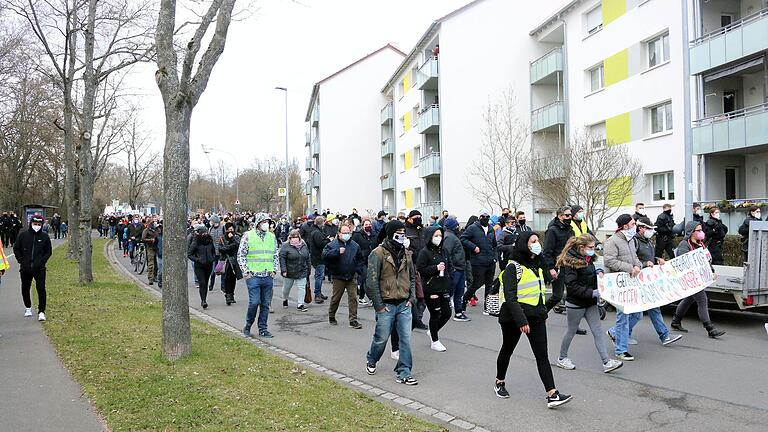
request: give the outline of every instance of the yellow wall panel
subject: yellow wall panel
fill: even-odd
[[[404,76],[403,81],[403,93],[404,95],[408,93],[411,87],[411,81],[412,77],[411,76],[411,72],[409,72]]]
[[[409,150],[405,152],[405,154],[404,169],[407,170],[411,169],[413,160],[413,154],[412,150]]]
[[[410,210],[413,206],[413,199],[414,191],[411,189],[405,191],[405,208]]]
[[[625,14],[627,9],[627,0],[602,0],[602,9],[603,27]]]
[[[412,127],[412,123],[411,112],[409,111],[404,114],[403,125],[404,132],[407,132]]]
[[[609,57],[604,60],[604,79],[606,87],[628,78],[629,72],[629,64],[628,62],[629,58],[627,48]]]
[[[609,181],[608,186],[608,205],[611,207],[624,207],[631,206],[633,201],[632,198],[632,179],[628,176],[620,177]]]
[[[630,113],[624,113],[606,120],[606,140],[608,145],[617,145],[626,143],[631,141],[631,128]]]

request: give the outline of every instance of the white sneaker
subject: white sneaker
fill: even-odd
[[[768,334],[768,323],[766,323],[765,326],[766,331]]]
[[[638,341],[634,339],[630,338],[629,337],[628,344],[631,345],[638,345]]]
[[[446,350],[445,346],[438,340],[431,343],[431,349],[438,352],[445,352]]]
[[[391,354],[391,358],[394,360],[399,360],[399,351],[392,351]]]
[[[609,362],[604,363],[603,368],[604,373],[609,373],[623,366],[623,362],[613,359],[611,359],[607,361]]]
[[[25,308],[24,318],[25,317],[29,317],[33,316],[32,309],[33,308]]]
[[[40,312],[38,316],[38,321],[46,321],[46,317],[44,313],[45,312]]]
[[[576,367],[570,359],[566,357],[567,358],[558,359],[557,364],[557,366],[563,369],[570,370],[572,370],[576,368]]]

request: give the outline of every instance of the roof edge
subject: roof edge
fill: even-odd
[[[562,15],[567,12],[578,4],[583,2],[583,0],[572,0],[552,14],[547,19],[535,27],[529,34],[529,36],[533,36],[542,30],[550,24],[556,20],[560,19]]]

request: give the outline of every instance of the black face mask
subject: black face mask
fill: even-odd
[[[478,219],[480,223],[483,227],[487,227],[489,223],[489,218],[484,218],[486,217]]]
[[[517,222],[522,226],[524,226],[526,224],[526,220],[524,219],[520,220]]]
[[[664,210],[664,213],[668,215],[671,215],[672,214],[672,210],[670,209],[668,210]]]

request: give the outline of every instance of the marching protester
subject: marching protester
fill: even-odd
[[[444,221],[444,225],[443,248],[450,258],[451,265],[453,269],[450,282],[451,287],[449,291],[453,301],[453,311],[454,309],[453,321],[466,322],[471,320],[462,312],[463,298],[465,287],[465,269],[466,261],[465,250],[458,236],[459,228],[459,223],[455,217],[447,217]]]
[[[325,266],[323,262],[322,253],[326,245],[333,239],[324,232],[324,227],[327,220],[322,216],[318,216],[314,218],[312,227],[308,231],[309,242],[311,257],[311,263],[314,270],[314,277],[315,287],[314,289],[315,303],[322,304],[328,297],[322,293],[322,283],[325,276]]]
[[[635,204],[635,212],[632,216],[633,219],[637,220],[639,219],[647,216],[647,212],[646,212],[644,203],[640,202],[639,202]]]
[[[224,228],[221,223],[221,219],[219,215],[215,214],[210,216],[210,223],[209,232],[213,241],[215,252],[215,258],[214,265],[216,265],[220,259],[220,252],[219,248],[221,244],[221,240],[224,234]],[[216,273],[212,272],[210,276],[210,281],[208,287],[209,291],[213,291],[215,285]],[[220,277],[220,287],[223,293],[224,283],[222,276]]]
[[[724,265],[724,260],[722,252],[723,243],[728,232],[728,228],[720,219],[720,209],[716,207],[712,207],[709,211],[709,219],[702,225],[706,240],[706,245],[712,257],[712,265]]]
[[[711,338],[716,338],[725,334],[725,331],[716,328],[711,321],[708,309],[708,299],[705,290],[702,290],[697,293],[683,299],[678,305],[672,320],[671,327],[684,333],[689,331],[682,326],[682,320],[690,307],[695,302],[697,305],[697,310],[699,318]],[[705,235],[702,229],[701,223],[694,221],[686,222],[685,229],[685,237],[679,244],[677,250],[677,257],[699,248],[706,248],[705,241]],[[717,276],[715,273],[713,277],[715,280]]]
[[[199,292],[202,308],[206,310],[208,306],[207,299],[208,287],[206,281],[209,280],[216,261],[214,243],[213,239],[204,225],[200,224],[195,226],[195,231],[188,245],[187,257],[194,263],[193,267],[195,275],[199,283]]]
[[[224,284],[224,293],[227,306],[236,303],[234,296],[236,281],[243,279],[243,274],[237,260],[237,255],[241,239],[241,236],[236,233],[235,225],[231,222],[227,222],[224,226],[225,231],[219,247],[220,259],[225,260],[224,272],[222,276]]]
[[[361,259],[359,263],[358,276],[358,303],[360,307],[372,306],[371,302],[365,299],[365,283],[367,276],[367,260],[373,248],[377,246],[376,237],[373,232],[373,227],[369,218],[365,216],[360,229],[354,231],[352,235],[352,240],[360,246],[361,255]]]
[[[373,222],[372,226],[374,237],[378,237],[379,233],[383,230],[384,226],[387,222],[388,213],[382,210],[378,212],[376,219]]]
[[[340,226],[337,237],[325,246],[322,253],[322,258],[326,265],[327,272],[332,278],[333,291],[329,311],[329,324],[338,325],[335,315],[337,311],[342,297],[346,290],[347,295],[349,318],[349,326],[355,329],[361,329],[362,326],[357,319],[357,312],[358,302],[356,274],[360,267],[362,257],[359,245],[352,240],[350,224],[346,223]]]
[[[373,250],[369,257],[366,290],[373,303],[376,314],[376,324],[372,342],[366,356],[366,372],[370,375],[376,374],[376,367],[385,350],[388,339],[395,327],[400,335],[399,346],[399,353],[395,367],[396,381],[408,385],[418,385],[418,380],[412,376],[413,363],[410,344],[412,320],[412,307],[416,300],[415,293],[415,271],[411,256],[407,253],[403,244],[405,240],[405,225],[399,221],[391,221],[385,225],[385,240]]]
[[[134,254],[137,244],[139,243],[145,227],[141,222],[139,214],[135,214],[132,222],[128,226],[128,254],[133,262],[134,258]]]
[[[593,235],[585,233],[569,239],[557,261],[560,272],[566,291],[567,329],[562,341],[557,366],[567,370],[575,369],[576,367],[568,356],[568,350],[582,318],[586,319],[588,325],[593,334],[595,346],[602,362],[604,372],[609,373],[623,366],[623,362],[609,358],[602,334],[602,327],[600,321],[600,315],[597,304],[600,295],[597,284],[597,277],[598,271],[602,277],[602,270],[596,270],[594,265],[596,241]]]
[[[424,227],[422,221],[422,214],[417,210],[411,210],[405,223],[406,229],[406,237],[407,241],[405,247],[411,251],[416,258],[427,243],[423,231]],[[421,330],[428,330],[427,325],[423,323],[423,314],[426,309],[426,305],[421,280],[418,276],[418,268],[417,271],[417,276],[416,295],[417,301],[413,310],[413,328]]]
[[[675,225],[674,218],[672,214],[672,206],[669,204],[663,204],[663,211],[657,218],[655,223],[657,234],[655,257],[664,258],[663,254],[666,252],[668,260],[675,257],[673,244],[674,236],[673,230]]]
[[[585,217],[585,212],[583,208],[579,205],[571,205],[572,219],[570,225],[575,237],[580,236],[584,234],[592,234],[591,230],[589,230]]]
[[[556,216],[549,224],[546,232],[544,236],[544,244],[542,258],[552,281],[552,295],[547,301],[546,306],[548,311],[554,309],[556,313],[561,313],[565,311],[560,305],[563,295],[564,285],[558,274],[558,269],[556,263],[557,258],[562,252],[568,240],[574,234],[570,224],[572,216],[572,211],[570,206],[564,206],[557,210]]]
[[[451,277],[453,270],[449,253],[443,248],[444,240],[443,228],[436,226],[430,226],[424,230],[424,236],[429,242],[419,254],[416,261],[416,267],[421,278],[426,304],[430,314],[429,325],[429,333],[431,337],[431,349],[440,352],[446,351],[445,346],[439,341],[439,331],[451,318],[452,313],[450,300],[451,296]]]
[[[532,230],[530,226],[526,225],[526,217],[524,211],[519,211],[515,213],[515,218],[509,217],[506,218],[506,224],[499,237],[498,243],[499,259],[499,265],[501,271],[506,268],[518,236],[523,232],[528,232]]]
[[[147,268],[148,285],[152,285],[157,278],[157,242],[156,238],[158,234],[158,226],[156,218],[154,218],[143,231],[141,237],[141,242],[145,244]]]
[[[493,284],[495,274],[496,252],[497,244],[495,235],[492,229],[489,225],[490,219],[490,213],[485,210],[480,210],[477,222],[467,226],[461,235],[461,241],[466,250],[470,251],[470,260],[472,268],[473,278],[472,284],[468,288],[465,294],[461,312],[465,313],[467,304],[481,287],[485,286],[485,295],[486,299]],[[487,306],[484,301],[484,313],[487,314]]]
[[[693,214],[693,220],[697,222],[704,223],[704,213],[700,204],[698,203],[693,203],[693,208],[692,206]]]
[[[157,275],[156,279],[158,283],[158,287],[162,289],[163,267],[163,226],[162,221],[158,221],[157,232],[156,237],[155,235],[156,247]]]
[[[54,232],[54,239],[59,239],[61,236],[61,221],[62,223],[61,217],[58,213],[54,213],[54,215],[51,220],[50,225]]]
[[[555,408],[571,401],[573,396],[561,393],[556,389],[547,351],[547,331],[546,327],[547,311],[545,304],[545,266],[540,257],[542,248],[538,235],[532,232],[524,232],[519,236],[510,262],[501,275],[501,287],[504,297],[498,320],[501,328],[503,340],[497,359],[496,381],[494,387],[495,394],[501,398],[510,398],[509,393],[505,387],[505,378],[511,356],[522,334],[526,334],[535,357],[539,376],[546,391],[548,408]]]
[[[39,214],[34,214],[29,221],[29,228],[19,234],[13,246],[13,251],[19,266],[20,273],[22,297],[25,308],[24,316],[29,317],[33,316],[30,290],[34,279],[38,302],[38,321],[46,321],[45,311],[47,302],[46,283],[46,264],[52,254],[52,248],[51,241],[48,235],[41,230],[45,219]]]
[[[272,299],[273,289],[273,279],[279,266],[279,253],[276,239],[273,233],[268,230],[271,220],[267,214],[259,213],[254,216],[253,227],[243,235],[238,249],[237,260],[245,278],[249,296],[249,301],[243,334],[247,337],[251,337],[251,328],[255,320],[258,310],[258,324],[259,336],[263,338],[272,338],[273,336],[268,330],[269,305]]]
[[[294,229],[288,235],[285,242],[281,245],[279,252],[279,257],[281,273],[283,280],[283,307],[287,309],[290,293],[292,288],[295,284],[298,290],[297,295],[297,311],[304,312],[308,310],[305,304],[305,297],[307,285],[307,275],[309,274],[311,267],[309,246],[301,239],[300,230]]]
[[[744,263],[749,261],[748,251],[749,245],[750,222],[755,221],[762,221],[761,217],[762,215],[760,207],[754,206],[750,206],[747,212],[747,216],[741,225],[738,230],[739,235],[741,235],[742,249],[744,259]]]

